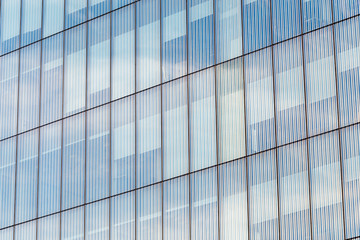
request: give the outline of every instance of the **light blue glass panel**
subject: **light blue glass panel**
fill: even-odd
[[[0,24],[0,54],[3,54],[13,50],[19,47],[20,23],[20,18],[21,0],[1,0]]]
[[[87,20],[87,1],[89,0],[65,0],[65,28],[69,28],[79,24]]]
[[[91,110],[92,111],[87,112],[87,125],[86,158],[86,202],[90,202],[102,198],[109,196],[109,179],[110,171],[109,167],[110,159],[109,147],[110,143],[109,130],[110,120],[109,109],[109,105],[105,105],[105,106]]]
[[[281,215],[280,220],[281,239],[311,239],[310,211],[309,202],[309,176],[308,172],[307,151],[306,141],[300,142],[283,147],[278,149],[279,183],[279,190],[280,212]]]
[[[131,96],[112,103],[112,110],[111,149],[111,195],[116,194],[130,190],[135,188],[135,97]]]
[[[130,193],[123,194],[113,198],[111,198],[111,240],[135,240],[135,192],[128,192]]]
[[[36,221],[32,221],[27,223],[15,226],[14,240],[36,240]]]
[[[57,215],[52,215],[48,217],[42,218],[39,219],[37,225],[38,223],[37,230],[37,239],[40,240],[60,240],[60,214],[55,214]]]
[[[190,147],[190,170],[193,171],[217,164],[216,153],[216,132],[215,89],[215,79],[214,69],[212,68],[195,74],[189,77],[189,105]]]
[[[18,82],[18,71],[19,53],[17,50],[16,52],[5,55],[0,58],[0,138],[2,139],[16,134],[17,129],[17,122]]]
[[[274,42],[277,42],[285,40],[295,36],[301,34],[301,0],[272,0],[272,10],[273,36]]]
[[[335,21],[337,21],[353,16],[358,15],[360,12],[360,2],[357,0],[333,0],[334,8],[334,15]]]
[[[37,214],[37,189],[38,160],[38,129],[18,136],[17,153],[17,161],[16,184],[16,194],[15,223],[19,223],[25,221],[35,218]]]
[[[129,95],[135,91],[135,14],[134,10],[136,5],[131,5],[112,13],[112,36],[111,63],[112,99],[117,99]]]
[[[161,180],[161,95],[160,88],[155,88],[141,93],[136,96],[136,146],[137,150],[136,155],[136,185],[139,187],[157,182]]]
[[[244,27],[244,52],[251,52],[257,49],[262,48],[271,44],[271,35],[270,0],[243,0]]]
[[[88,8],[89,13],[88,14],[88,18],[90,19],[106,13],[110,10],[111,5],[110,7],[111,0],[88,0],[89,7]]]
[[[341,130],[342,159],[343,179],[344,202],[345,226],[346,237],[348,238],[355,237],[360,235],[360,167],[360,129],[359,125],[357,125],[352,127]]]
[[[219,169],[219,190],[220,234],[220,239],[229,240],[235,239],[242,240],[248,240],[248,210],[247,191],[246,168],[246,158],[238,161],[233,162],[222,165]]]
[[[109,239],[109,201],[108,199],[103,201],[92,203],[94,204],[86,205],[86,219],[85,217],[86,228],[85,239],[92,240],[104,240]]]
[[[306,32],[316,29],[331,23],[332,21],[331,4],[331,0],[302,0],[303,26],[303,31]]]
[[[142,0],[136,3],[136,58],[136,70],[137,74],[136,83],[136,90],[142,90],[160,83],[160,10],[160,0]]]
[[[301,39],[297,38],[274,46],[274,62],[275,84],[276,107],[277,121],[277,143],[280,145],[295,141],[306,137],[306,119],[305,108],[304,85],[304,75]]]
[[[249,207],[250,239],[254,240],[261,239],[266,239],[271,240],[279,239],[278,224],[278,214],[277,185],[276,158],[275,151],[267,151],[269,152],[262,153],[249,158],[248,159],[249,197]]]
[[[170,181],[164,182],[163,207],[164,215],[163,224],[164,240],[184,240],[189,239],[189,180],[189,176],[185,176],[180,178],[176,178]]]
[[[137,200],[136,205],[136,220],[137,218],[136,224],[137,238],[135,239],[142,240],[149,240],[147,239],[156,240],[162,240],[162,193],[162,189],[160,183],[149,187],[140,189],[135,193],[137,194],[136,199]]]
[[[64,116],[67,116],[83,110],[85,109],[86,91],[86,26],[85,24],[78,27],[66,31],[65,36],[65,43],[64,84]]]
[[[91,108],[102,104],[110,100],[110,14],[105,16],[94,20],[88,23],[88,53],[87,57],[88,61],[87,70],[87,108]]]
[[[162,70],[163,82],[185,75],[187,72],[187,42],[186,11],[186,0],[162,0],[161,7],[162,35]]]
[[[130,4],[137,1],[135,0],[112,0],[112,8],[113,10]]]
[[[214,29],[213,22],[214,24],[213,15],[213,0],[189,0],[187,8],[188,14],[188,42],[189,54],[188,58],[189,72],[193,72],[204,68],[210,66],[214,64]]]
[[[331,132],[331,133],[312,138],[309,141],[309,153],[311,184],[312,227],[313,237],[314,240],[321,239],[321,240],[330,239],[338,240],[339,239],[344,239],[343,220],[342,197],[339,151],[339,143],[338,132]]]
[[[81,208],[77,208],[67,211],[61,213],[61,239],[64,240],[83,240],[84,238],[84,207],[79,207]]]
[[[15,186],[15,172],[16,150],[16,138],[12,138],[0,142],[0,217],[1,215],[0,222],[0,228],[12,225],[14,222],[14,208]],[[1,237],[0,237],[0,239],[6,239]]]
[[[187,173],[189,169],[188,142],[188,116],[187,93],[187,78],[183,78],[163,85],[162,90],[162,105],[163,113],[162,117],[163,137],[163,163],[164,179],[170,178]]]
[[[69,118],[63,120],[63,153],[62,162],[62,204],[61,209],[65,209],[73,207],[84,203],[85,172],[85,114],[81,114],[73,117]]]
[[[325,28],[304,36],[304,41],[306,85],[308,118],[308,128],[310,136],[316,134],[333,129],[337,126],[336,86],[335,77],[332,28]]]
[[[20,69],[19,92],[19,98],[18,121],[18,132],[22,132],[33,128],[39,125],[39,106],[40,84],[40,42],[20,50]]]
[[[21,14],[21,46],[27,45],[34,42],[38,40],[42,37],[41,25],[42,17],[42,0],[22,0],[21,9],[22,13]]]
[[[245,130],[244,107],[244,93],[243,70],[243,63],[242,59],[236,59],[236,60],[219,65],[216,69],[217,78],[216,76],[217,98],[217,106],[218,134],[219,162],[224,162],[245,156]]]
[[[197,239],[218,240],[218,220],[217,177],[217,168],[211,168],[206,170],[194,173],[190,177],[191,185],[190,183],[191,195],[191,239]]]
[[[273,80],[272,76],[271,49],[265,49],[245,57],[244,64],[246,97],[247,139],[247,153],[250,154],[274,147],[275,143],[274,114]]]
[[[54,36],[43,40],[42,47],[42,64],[41,87],[41,125],[58,119],[62,117],[62,99],[63,67],[63,34],[61,33]]]
[[[237,57],[241,55],[243,50],[242,47],[242,25],[241,12],[242,10],[241,1],[237,0],[215,0],[216,4],[216,55],[216,61],[217,63],[221,62]]]
[[[13,239],[13,237],[14,227],[10,227],[12,228],[3,229],[5,230],[0,230],[0,239],[2,239],[6,240],[11,239],[9,240]]]
[[[355,18],[335,25],[337,68],[337,74],[339,97],[339,103],[340,125],[345,126],[353,123],[360,122],[360,22],[359,18]]]
[[[59,32],[63,30],[64,26],[64,5],[65,1],[63,0],[43,0],[43,8],[44,6],[43,13],[43,37],[47,37],[48,36]]]
[[[60,202],[61,180],[61,120],[53,124],[48,125],[40,129],[40,147],[39,170],[39,177],[38,216],[41,216],[56,212],[60,210]]]

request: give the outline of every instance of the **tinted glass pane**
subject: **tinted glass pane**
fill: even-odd
[[[1,1],[0,32],[0,44],[1,42],[0,50],[0,54],[6,53],[19,47],[20,20],[20,10],[21,0],[3,0]]]
[[[89,13],[88,12],[89,19],[92,18],[93,18],[108,12],[109,11],[111,6],[110,7],[111,0],[88,0],[89,5],[88,9]]]
[[[42,37],[41,29],[42,11],[42,0],[22,0],[21,9],[22,10],[21,17],[21,46],[23,46],[29,44],[38,40]]]
[[[52,215],[48,217],[42,218],[38,220],[37,233],[37,239],[40,240],[46,240],[50,239],[55,240],[59,240],[60,238],[60,214],[56,214],[58,215]]]
[[[87,20],[87,1],[89,0],[65,0],[65,28],[69,28],[76,25],[81,23]]]
[[[112,9],[116,9],[130,4],[136,1],[137,0],[112,0]]]
[[[36,240],[36,221],[32,221],[27,223],[15,226],[15,235],[14,239],[17,240]]]
[[[306,32],[310,31],[328,24],[332,22],[331,4],[331,0],[304,0],[302,1],[303,17],[303,31]]]
[[[335,21],[338,21],[352,16],[357,15],[360,13],[360,2],[357,0],[334,0],[334,13]]]
[[[120,195],[111,199],[111,239],[116,240],[135,240],[135,192],[131,192],[129,193]]]
[[[54,34],[63,30],[64,24],[64,5],[65,1],[63,0],[43,0],[43,8],[44,6],[43,13],[43,37],[46,37],[50,35]]]
[[[84,208],[82,207],[63,212],[61,216],[61,239],[68,240],[73,239],[80,240],[84,239]]]
[[[86,206],[86,215],[85,213],[86,219],[85,217],[86,229],[85,238],[91,240],[96,240],[109,239],[109,200],[105,200],[103,201],[97,202]]]
[[[0,239],[13,239],[13,237],[14,227],[10,228],[9,228],[2,230],[0,230]]]

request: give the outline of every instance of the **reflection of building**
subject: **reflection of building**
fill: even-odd
[[[222,239],[360,239],[360,3],[356,0],[63,0],[1,0],[0,13],[0,239]]]

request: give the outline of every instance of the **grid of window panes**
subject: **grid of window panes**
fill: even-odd
[[[360,2],[356,0],[0,0],[0,240],[75,239],[207,239],[273,240],[296,239],[357,239],[360,235]]]

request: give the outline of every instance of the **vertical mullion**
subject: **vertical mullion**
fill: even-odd
[[[135,137],[134,136],[135,142],[135,155],[134,160],[135,158],[134,169],[134,180],[135,184],[134,195],[135,206],[134,221],[135,219],[134,226],[134,230],[135,240],[137,239],[137,190],[136,192],[137,184],[137,103],[136,105],[137,99],[136,89],[137,75],[137,24],[137,3],[138,5],[137,1],[134,5],[134,11],[133,9],[134,17],[134,41],[135,39],[134,50],[135,69],[134,76],[134,109],[134,117],[135,133],[134,131]]]
[[[338,134],[340,162],[340,166],[341,184],[342,205],[343,225],[343,232],[344,240],[346,237],[346,229],[345,231],[346,224],[345,220],[344,199],[344,185],[343,168],[343,164],[342,166],[343,161],[341,143],[340,131],[341,130],[337,130]],[[335,75],[336,95],[337,113],[338,129],[339,129],[341,125],[340,123],[339,102],[338,78],[337,59],[337,57],[335,45],[335,30],[334,25],[333,23],[331,27],[332,33],[333,43],[334,61]],[[334,10],[333,1],[331,1],[332,22],[334,22]]]
[[[161,223],[162,239],[164,239],[164,189],[164,169],[163,164],[164,166],[163,151],[163,145],[164,147],[163,138],[163,99],[162,94],[163,96],[162,88],[163,90],[163,85],[162,56],[162,0],[159,0],[160,30],[160,81],[160,111],[161,117],[160,115],[161,121],[161,125],[160,129],[161,133],[161,197],[162,201],[161,204]]]
[[[110,52],[109,56],[110,64],[109,69],[110,67],[109,78],[110,83],[109,92],[110,97],[109,110],[109,174],[109,195],[108,193],[109,199],[109,217],[108,221],[109,227],[108,226],[109,234],[109,240],[111,239],[111,206],[112,186],[112,19],[113,15],[112,8],[112,0],[110,0],[110,11],[109,15],[110,21],[110,34],[109,44]]]

